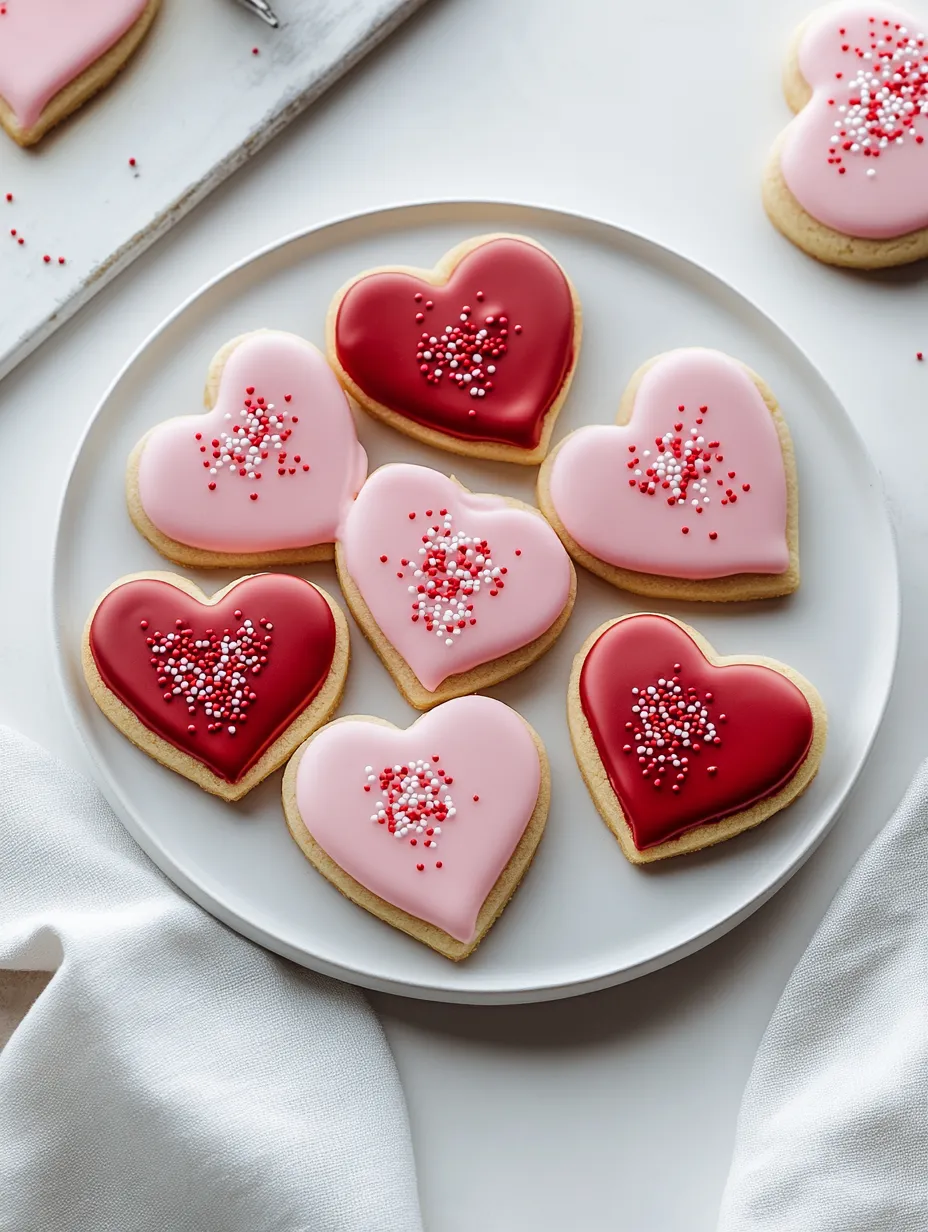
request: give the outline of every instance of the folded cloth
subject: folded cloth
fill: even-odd
[[[0,967],[54,971],[53,978],[0,1054],[0,1228],[5,1232],[416,1232],[421,1228],[406,1108],[391,1053],[375,1016],[359,991],[295,967],[232,933],[176,891],[135,846],[93,786],[16,733],[0,729]]]
[[[858,863],[832,905],[787,986],[762,1041],[742,1102],[733,1160],[722,1203],[719,1232],[925,1232],[928,1227],[928,761],[922,767],[896,813]]]

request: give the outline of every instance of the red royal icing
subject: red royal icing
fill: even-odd
[[[336,642],[335,623],[327,601],[310,583],[290,575],[262,575],[239,582],[217,605],[206,605],[161,579],[136,579],[117,587],[102,600],[93,617],[90,632],[91,653],[104,683],[153,733],[200,762],[226,782],[238,782],[318,693],[331,668]]]
[[[335,349],[345,371],[369,398],[424,426],[464,440],[500,443],[531,450],[539,443],[544,417],[559,394],[574,359],[574,306],[568,282],[557,263],[546,252],[522,240],[505,238],[486,242],[464,257],[445,286],[435,287],[410,274],[395,272],[372,273],[353,284],[340,302],[335,329]]]
[[[777,793],[798,771],[810,748],[815,727],[808,700],[797,686],[774,669],[750,664],[712,665],[689,635],[666,617],[640,614],[617,622],[604,632],[587,655],[580,675],[580,701],[601,759],[639,850],[644,850],[742,810]]]

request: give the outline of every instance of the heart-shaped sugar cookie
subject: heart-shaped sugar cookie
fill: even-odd
[[[473,696],[444,703],[403,731],[370,716],[340,719],[317,732],[291,760],[283,782],[284,807],[291,833],[309,860],[346,896],[375,915],[456,961],[469,955],[505,907],[531,861],[543,833],[550,795],[547,757],[538,736],[516,712],[489,697]]]
[[[567,276],[551,255],[533,241],[518,236],[492,235],[468,240],[446,254],[434,270],[393,267],[370,271],[350,281],[334,298],[327,321],[328,355],[343,384],[365,409],[398,430],[452,452],[534,465],[544,457],[556,415],[565,400],[579,352],[581,325],[580,306]]]
[[[815,777],[824,748],[827,722],[824,707],[815,688],[794,670],[767,658],[719,657],[694,629],[663,615],[635,614],[609,622],[594,632],[576,657],[569,687],[568,718],[575,754],[594,801],[630,861],[642,864],[715,844],[755,826],[793,801]]]
[[[546,520],[529,506],[497,496],[475,495],[442,473],[412,464],[390,464],[373,473],[349,510],[340,531],[336,555],[340,583],[351,611],[410,703],[420,710],[513,676],[543,654],[563,629],[573,605],[576,582],[569,558]]]
[[[194,584],[175,575],[154,573],[123,577],[100,598],[86,624],[82,654],[85,677],[93,696],[109,720],[146,753],[206,789],[229,800],[237,800],[287,759],[296,746],[330,716],[340,699],[348,669],[348,630],[340,608],[312,583],[289,575],[262,574],[235,581],[208,600]]]
[[[770,219],[797,246],[827,263],[860,268],[882,268],[928,257],[928,42],[925,24],[895,5],[836,3],[813,13],[797,31],[784,74],[784,90],[791,109],[798,113],[776,143],[764,174],[763,199]]]
[[[624,395],[616,426],[598,425],[578,429],[560,443],[539,472],[539,503],[576,561],[617,586],[653,597],[718,600],[767,597],[791,593],[799,584],[797,492],[793,451],[789,433],[771,392],[761,380],[738,362],[717,351],[694,348],[669,352],[639,368]]]
[[[127,485],[128,508],[136,526],[163,555],[176,562],[198,567],[301,563],[331,558],[337,528],[345,509],[364,481],[368,459],[358,441],[348,401],[322,354],[303,338],[277,331],[259,331],[232,341],[213,359],[207,391],[208,413],[171,419],[155,427],[142,439],[130,458]]]
[[[161,1],[157,0],[5,0],[0,31],[0,123],[20,145],[31,145],[40,139],[47,131],[108,83],[124,65],[148,30]]]

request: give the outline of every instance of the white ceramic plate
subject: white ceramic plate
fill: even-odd
[[[390,209],[335,222],[283,241],[221,276],[178,310],[141,348],[106,394],[79,450],[61,510],[54,582],[61,666],[76,722],[96,763],[100,784],[130,832],[164,871],[199,903],[246,936],[304,965],[363,985],[424,998],[474,1002],[533,1001],[588,991],[640,975],[692,952],[730,929],[775,892],[812,852],[836,817],[875,736],[891,683],[897,645],[898,587],[895,547],[877,475],[841,406],[810,362],[770,320],[720,280],[676,254],[610,224],[539,208],[485,203],[443,203]],[[745,605],[660,605],[698,627],[721,653],[766,653],[795,666],[819,687],[831,716],[828,747],[817,780],[796,804],[755,831],[704,853],[640,870],[627,864],[589,799],[571,753],[565,718],[565,693],[572,656],[591,630],[606,618],[647,606],[580,571],[579,596],[572,619],[553,651],[525,673],[491,692],[523,713],[544,738],[551,758],[554,790],[547,832],[532,868],[500,921],[473,957],[455,966],[349,903],[308,865],[288,835],[280,804],[280,773],[234,806],[209,796],[140,753],[105,720],[84,688],[79,661],[80,631],[93,600],[112,580],[131,571],[167,567],[130,525],[122,487],[127,453],[146,429],[168,416],[197,411],[208,361],[228,337],[262,326],[294,331],[320,344],[329,297],[353,273],[383,263],[430,264],[467,235],[500,230],[526,232],[548,246],[569,272],[584,304],[584,347],[571,395],[557,425],[556,439],[584,422],[612,422],[625,381],[644,359],[666,349],[693,344],[720,348],[742,359],[771,383],[794,433],[800,480],[802,587],[789,599]],[[415,460],[458,475],[470,488],[533,500],[534,469],[469,461],[419,446],[359,413],[359,431],[374,466],[396,459]],[[353,662],[341,714],[370,713],[405,726],[415,717],[353,624]],[[304,573],[339,596],[333,567],[316,565]],[[209,592],[233,578],[227,570],[192,575]]]

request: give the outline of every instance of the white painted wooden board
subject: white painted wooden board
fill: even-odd
[[[31,150],[22,150],[0,131],[0,378],[207,194],[251,156],[425,0],[273,0],[282,27],[274,31],[232,0],[166,0],[147,39],[117,80]],[[276,190],[287,194],[289,184],[282,179]]]

